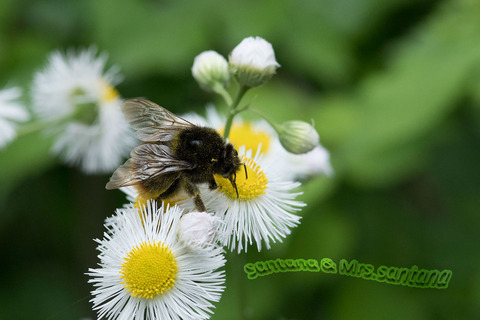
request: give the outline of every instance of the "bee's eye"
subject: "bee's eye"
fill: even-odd
[[[203,141],[195,139],[194,140],[190,140],[189,143],[190,146],[193,147],[198,147],[202,145],[203,143]]]

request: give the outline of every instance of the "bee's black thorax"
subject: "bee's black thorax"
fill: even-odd
[[[225,145],[225,143],[221,136],[214,129],[203,127],[193,127],[179,131],[179,132],[172,142],[172,152],[177,158],[194,164],[196,169],[203,171],[213,171],[213,163],[217,162],[221,155]]]
[[[197,183],[207,182],[210,177],[214,174],[219,174],[223,175],[230,173],[236,172],[240,166],[240,161],[235,150],[231,144],[225,142],[218,132],[212,128],[204,127],[193,127],[179,131],[175,138],[171,142],[172,153],[179,159],[190,162],[195,165],[194,169],[189,170],[189,177],[192,182]]]

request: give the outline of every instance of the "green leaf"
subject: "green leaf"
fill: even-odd
[[[428,148],[428,141],[423,141],[426,135],[435,130],[442,123],[466,92],[465,85],[475,69],[480,66],[480,42],[472,41],[475,34],[480,34],[479,3],[465,1],[449,3],[425,24],[413,38],[406,39],[387,69],[364,80],[351,100],[351,104],[357,108],[360,119],[352,135],[341,144],[340,155],[347,164],[350,177],[360,184],[378,184],[385,180],[384,175],[398,175],[397,171],[402,170],[403,162],[398,158],[403,156],[397,149],[401,148],[404,157],[415,152],[418,143],[424,143],[424,148]],[[378,170],[379,166],[387,170]]]

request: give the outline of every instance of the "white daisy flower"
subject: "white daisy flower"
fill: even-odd
[[[18,123],[27,121],[29,117],[27,112],[24,107],[18,101],[21,95],[21,91],[20,88],[15,87],[11,88],[0,90],[0,149],[4,147],[8,143],[15,138]]]
[[[111,172],[122,163],[124,159],[135,145],[136,141],[120,109],[121,99],[114,87],[121,79],[116,67],[104,72],[107,57],[105,54],[98,56],[95,47],[76,53],[71,51],[64,55],[59,52],[54,52],[49,58],[47,66],[41,71],[35,74],[32,89],[32,97],[33,109],[39,118],[47,120],[66,120],[52,129],[58,136],[53,146],[52,151],[60,156],[66,163],[80,166],[82,170],[88,173],[104,173]]]
[[[265,120],[249,121],[244,120],[238,115],[234,120],[228,139],[237,149],[241,146],[245,146],[245,150],[251,150],[256,153],[260,147],[263,154],[263,162],[274,169],[284,180],[299,180],[323,174],[330,176],[333,174],[329,153],[324,147],[320,145],[308,153],[299,155],[293,154],[287,151],[283,148],[275,131]],[[225,124],[226,118],[218,113],[213,105],[209,105],[206,110],[206,116],[205,118],[195,113],[190,113],[183,116],[186,119],[193,123],[203,126],[208,126],[216,129],[221,133]]]
[[[305,204],[299,201],[293,200],[302,192],[291,192],[301,184],[297,182],[284,181],[267,166],[265,166],[259,153],[253,158],[250,151],[246,153],[242,146],[239,150],[239,157],[245,165],[248,179],[245,175],[245,171],[241,170],[236,174],[236,184],[238,192],[238,199],[236,191],[232,186],[229,180],[218,175],[214,177],[219,188],[212,190],[205,186],[201,190],[201,195],[209,212],[214,212],[223,222],[220,228],[220,234],[229,235],[222,243],[232,250],[247,251],[247,246],[256,243],[259,252],[263,243],[268,250],[271,242],[281,241],[290,233],[290,229],[298,225],[300,217],[293,213],[300,211]],[[193,211],[192,201],[184,201],[179,203],[187,211]]]
[[[220,248],[210,248],[210,250],[191,250],[176,238],[179,225],[180,209],[176,207],[166,209],[162,206],[157,208],[155,202],[148,202],[147,206],[143,207],[140,214],[136,208],[119,209],[113,217],[109,219],[106,225],[108,229],[103,240],[97,240],[99,247],[100,268],[90,269],[88,275],[93,278],[89,281],[97,288],[92,292],[94,309],[98,311],[98,318],[115,319],[210,319],[213,306],[212,302],[218,302],[224,289],[225,276],[224,271],[217,270],[226,264]]]
[[[330,155],[329,151],[320,145],[316,147],[311,151],[307,153],[299,155],[286,152],[281,146],[277,145],[277,140],[275,143],[275,148],[278,148],[283,157],[283,161],[275,161],[271,159],[270,164],[276,171],[280,171],[285,179],[292,180],[300,180],[300,181],[314,177],[318,175],[325,175],[329,177],[333,176],[334,172],[330,162]],[[288,168],[294,168],[291,170],[285,170],[285,163],[288,163]]]
[[[180,220],[178,235],[180,241],[182,241],[194,249],[202,249],[216,244],[220,239],[224,239],[225,235],[219,232],[219,227],[222,223],[220,219],[212,214],[204,212],[186,212],[180,208],[184,212]],[[119,188],[120,190],[126,194],[126,199],[130,203],[124,207],[131,207],[132,205],[139,210],[142,206],[146,206],[148,202],[153,200],[145,199],[140,197],[137,189],[133,186]],[[188,196],[184,191],[179,193],[173,198],[165,199],[161,201],[165,209],[166,208],[173,207],[178,203],[188,198]]]

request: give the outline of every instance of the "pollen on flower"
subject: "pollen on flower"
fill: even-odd
[[[164,204],[165,211],[166,211],[168,207],[172,207],[176,205],[178,202],[188,199],[186,198],[177,198],[173,199],[162,199],[162,201]]]
[[[257,130],[252,127],[251,123],[247,122],[244,122],[240,125],[233,125],[230,132],[229,136],[229,140],[234,146],[238,147],[242,145],[245,145],[246,150],[252,149],[255,152],[257,149],[260,142],[261,144],[261,149],[263,153],[268,152],[270,145],[270,135],[265,132],[261,130]],[[223,129],[219,131],[223,136]]]
[[[113,100],[117,99],[120,97],[119,93],[111,84],[106,81],[102,79],[100,81],[102,84],[102,92],[101,101],[105,102],[109,102]]]
[[[124,259],[125,261],[121,266],[120,277],[123,281],[121,283],[130,295],[136,297],[150,299],[170,289],[174,286],[175,280],[177,273],[177,263],[170,249],[161,242],[154,244],[147,242],[142,242],[131,250]]]
[[[139,211],[140,216],[142,216],[141,210],[148,205],[148,201],[155,201],[155,198],[149,197],[144,198],[146,197],[137,196],[135,199],[134,207],[138,209]],[[168,199],[162,199],[161,201],[165,204],[164,207],[164,211],[166,211],[168,207],[172,207],[176,205],[177,203],[186,199],[181,197],[180,198]]]
[[[148,202],[148,199],[142,198],[144,197],[137,196],[135,200],[134,207],[140,210],[142,210],[142,208],[146,207]]]
[[[236,174],[236,183],[239,199],[244,200],[252,199],[266,193],[264,192],[268,187],[268,180],[259,166],[251,159],[242,156],[242,162],[246,164],[248,180],[242,167]],[[229,180],[224,178],[219,175],[215,175],[215,179],[220,191],[224,192],[229,198],[237,199],[237,194]]]
[[[135,199],[135,203],[132,205],[139,211],[137,211],[143,226],[144,226],[144,217],[143,210],[148,207],[148,202],[156,201],[155,198],[147,198],[139,196],[138,195]],[[163,211],[164,213],[170,208],[174,206],[179,202],[186,199],[187,198],[177,198],[175,199],[162,199],[163,204],[164,202]]]

